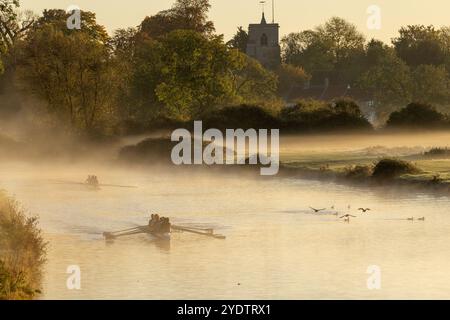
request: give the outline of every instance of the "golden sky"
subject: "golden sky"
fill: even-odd
[[[275,19],[281,26],[280,31],[282,35],[292,32],[311,28],[322,23],[332,16],[339,16],[345,18],[358,26],[360,30],[370,38],[374,37],[388,42],[391,38],[395,37],[400,26],[411,24],[432,24],[436,26],[450,25],[450,0],[309,0],[275,0],[276,15]],[[129,0],[125,1],[97,0],[21,0],[22,8],[40,12],[45,8],[66,8],[72,5],[77,5],[83,10],[96,12],[99,22],[107,27],[108,32],[118,28],[138,25],[146,15],[151,15],[161,10],[169,8],[175,0]],[[247,27],[248,23],[259,22],[261,15],[261,7],[258,0],[210,0],[212,6],[209,18],[214,21],[218,33],[223,33],[227,39],[231,37],[237,27],[241,25]],[[368,14],[367,10],[370,5],[377,5],[381,10],[381,30],[368,30],[367,25]],[[267,18],[271,21],[271,0],[267,0],[266,8]]]

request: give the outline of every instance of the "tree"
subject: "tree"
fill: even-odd
[[[150,17],[146,17],[140,26],[140,31],[151,38],[157,39],[175,30],[192,30],[205,35],[211,35],[215,30],[213,22],[208,20],[208,12],[210,8],[209,0],[177,0],[172,8],[158,13],[155,15]]]
[[[380,64],[385,59],[392,55],[392,50],[389,46],[378,40],[373,39],[366,45],[365,54],[365,63],[364,68],[369,68],[374,67]]]
[[[35,21],[35,15],[30,11],[18,12],[19,4],[19,0],[0,0],[0,69],[2,69],[1,65],[5,63],[14,47],[17,41],[23,38]],[[13,64],[11,60],[9,64]]]
[[[106,40],[101,37],[103,28],[92,21],[86,29],[69,31],[60,29],[60,21],[56,17],[65,18],[59,11],[47,11],[57,15],[51,15],[52,19],[48,19],[49,15],[44,15],[34,29],[29,34],[24,50],[23,63],[20,67],[20,73],[28,88],[47,103],[47,111],[70,129],[90,133],[105,129],[106,123],[110,126],[115,114],[114,103],[116,77]],[[84,16],[89,17],[94,15],[83,12]],[[95,30],[99,32],[91,32]]]
[[[230,41],[227,42],[227,45],[229,48],[236,49],[243,53],[246,53],[247,49],[248,38],[248,34],[246,30],[244,30],[242,26],[239,26],[237,32]]]
[[[323,25],[317,27],[313,30],[307,30],[300,33],[291,34],[282,39],[283,55],[284,62],[302,67],[315,78],[320,78],[327,77],[338,82],[347,82],[355,78],[355,74],[358,74],[359,70],[355,70],[355,59],[360,59],[364,52],[365,37],[358,31],[354,25],[338,17],[334,17],[328,21]]]
[[[277,84],[278,84],[277,77],[274,73],[266,69],[256,60],[237,50],[230,51],[234,57],[232,60],[236,62],[233,65],[233,69],[230,70],[233,76],[232,79],[233,95],[237,101],[237,103],[245,103],[245,104],[269,102],[276,98]]]
[[[434,107],[428,104],[412,103],[406,107],[400,110],[392,113],[389,118],[387,122],[387,127],[398,127],[421,128],[441,128],[446,125],[448,125],[448,123],[445,116],[437,111]]]
[[[436,66],[445,63],[446,50],[443,45],[442,38],[442,31],[436,30],[433,26],[411,25],[406,27],[402,27],[399,32],[400,33],[399,37],[393,39],[393,44],[398,56],[410,66],[416,67],[423,64],[428,65],[434,65]]]
[[[320,40],[316,32],[309,30],[298,33],[292,33],[282,39],[282,56],[284,63],[303,68],[306,72],[317,78],[329,77],[334,69],[333,57],[331,52],[329,49],[330,45]]]
[[[357,82],[357,86],[363,89],[367,92],[373,94],[374,98],[378,103],[392,106],[402,104],[409,103],[412,98],[412,82],[410,68],[400,59],[396,56],[394,50],[389,50],[379,57],[373,66],[363,73]]]
[[[276,73],[278,77],[278,93],[282,96],[288,96],[292,90],[297,89],[304,86],[305,82],[309,81],[310,77],[303,68],[288,64],[283,64],[277,69]]]
[[[417,102],[428,103],[440,105],[448,104],[450,99],[450,79],[445,66],[424,65],[420,65],[412,72],[414,86],[413,95],[413,100]]]
[[[107,44],[110,39],[105,27],[97,23],[96,18],[96,14],[88,11],[81,11],[81,20],[82,18],[81,30],[71,29],[67,28],[67,19],[72,15],[64,10],[56,9],[51,9],[49,10],[44,10],[43,14],[36,22],[35,28],[39,29],[48,25],[52,25],[54,29],[60,31],[65,35],[69,36],[80,31],[87,35],[91,40],[96,41],[103,44]]]
[[[162,67],[160,78],[160,82],[157,86],[155,91],[159,101],[165,105],[165,111],[169,116],[178,120],[190,120],[203,114],[219,104],[231,100],[233,85],[230,70],[240,67],[240,62],[235,54],[226,47],[223,43],[222,37],[216,36],[208,38],[196,32],[187,30],[178,30],[171,33],[161,39],[160,55]]]

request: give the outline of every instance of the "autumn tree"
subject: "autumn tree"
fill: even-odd
[[[215,30],[213,22],[208,20],[208,14],[210,7],[209,0],[177,0],[173,7],[170,9],[162,11],[150,17],[146,17],[140,26],[140,31],[152,38],[156,39],[176,30],[191,30],[206,35],[211,35]]]
[[[52,115],[62,124],[66,124],[68,129],[90,133],[102,131],[112,123],[115,114],[114,105],[116,75],[112,63],[103,27],[95,23],[95,15],[87,12],[82,12],[83,17],[90,17],[83,30],[70,30],[62,27],[62,23],[66,21],[69,16],[58,10],[51,10],[45,12],[28,36],[24,50],[24,56],[20,74],[28,88],[47,103],[47,110]]]

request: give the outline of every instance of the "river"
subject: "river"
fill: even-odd
[[[385,189],[366,189],[321,182],[291,179],[250,177],[236,173],[225,174],[202,172],[187,172],[153,169],[128,169],[98,164],[80,165],[32,165],[12,163],[1,165],[1,185],[31,213],[38,214],[45,238],[49,243],[44,278],[42,299],[381,299],[450,298],[450,198],[418,194]],[[155,242],[142,235],[107,243],[102,238],[102,233],[146,224],[152,211],[171,217],[174,224],[209,226],[228,237],[224,241],[183,233],[174,233],[170,243]],[[139,188],[120,188],[108,187],[92,190],[80,185],[59,183],[63,181],[81,181],[90,173],[96,173],[105,184],[135,185]],[[81,273],[81,290],[68,290],[66,269],[72,265],[80,266]],[[368,266],[377,266],[381,272],[381,289],[368,290]],[[346,223],[331,213],[349,213],[358,217]],[[321,215],[312,214],[310,207],[329,208]],[[358,207],[369,207],[373,210],[365,214],[356,212]],[[406,221],[410,217],[426,217],[425,221]]]

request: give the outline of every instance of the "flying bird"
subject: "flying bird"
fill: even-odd
[[[425,221],[425,217],[423,217],[421,218],[417,219],[420,221]]]
[[[355,218],[357,217],[349,214],[347,214],[339,218],[342,219],[344,218],[344,221],[348,223],[350,222],[350,217]]]
[[[370,208],[359,208],[358,210],[363,212],[364,213],[369,212],[367,211],[371,211],[371,209]]]
[[[317,209],[310,207],[310,209],[311,209],[316,213],[318,213],[327,209],[323,208],[325,209]]]
[[[341,219],[345,218],[349,219],[351,217],[355,218],[357,217],[349,214],[347,214],[339,218]]]

